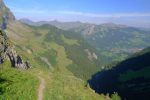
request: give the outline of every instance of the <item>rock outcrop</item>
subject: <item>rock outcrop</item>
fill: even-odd
[[[9,22],[15,21],[15,17],[9,9],[9,8],[6,7],[3,1],[4,0],[0,0],[0,64],[1,64],[5,61],[3,60],[8,58],[10,62],[12,67],[24,69],[30,68],[30,66],[29,62],[24,62],[21,57],[22,56],[18,55],[17,51],[15,49],[12,45],[9,44],[11,44],[6,34],[4,33],[6,32],[1,31],[7,29],[7,26]]]
[[[98,58],[97,56],[93,51],[93,53],[88,50],[88,49],[85,49],[85,51],[88,55],[88,59],[92,61],[95,60],[99,59]]]
[[[4,61],[4,60],[8,58],[10,62],[12,67],[22,69],[27,69],[31,67],[29,63],[30,62],[24,62],[19,54],[17,54],[17,52],[13,46],[11,45],[9,44],[11,44],[6,34],[4,34],[6,33],[0,30],[0,63],[1,65]]]

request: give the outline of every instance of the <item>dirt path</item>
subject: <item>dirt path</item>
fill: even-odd
[[[42,100],[43,98],[43,93],[45,86],[45,82],[44,78],[43,78],[40,76],[38,76],[39,80],[40,80],[40,84],[38,90],[38,100]]]

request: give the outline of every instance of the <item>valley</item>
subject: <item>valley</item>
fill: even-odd
[[[143,99],[146,100],[149,98],[149,93],[150,89],[148,85],[150,84],[149,77],[150,79],[150,73],[149,75],[150,67],[150,61],[149,63],[150,57],[150,48],[147,48],[142,51],[138,53],[137,53],[130,58],[126,59],[126,60],[112,66],[116,66],[114,68],[109,70],[105,70],[94,75],[93,76],[91,80],[89,80],[89,83],[94,90],[99,93],[113,93],[114,91],[118,93],[122,98],[122,99],[135,100],[139,100]]]
[[[130,99],[136,94],[130,94],[128,86],[132,88],[139,89],[136,91],[132,91],[136,93],[137,98],[143,88],[147,88],[146,94],[150,93],[149,92],[149,58],[150,34],[150,30],[135,27],[131,27],[124,25],[115,24],[111,23],[99,24],[100,25],[95,24],[78,22],[70,22],[48,21],[44,21],[34,22],[27,19],[22,19],[18,20],[8,7],[4,4],[3,0],[0,0],[0,69],[0,100],[113,100]],[[142,83],[138,83],[138,78],[142,79],[139,81]],[[122,87],[123,84],[128,87]],[[127,91],[128,94],[124,95]],[[131,97],[128,99],[128,95]],[[142,60],[139,58],[142,57]],[[120,85],[120,81],[122,82]],[[117,86],[121,88],[115,87]]]
[[[121,25],[117,24],[109,23],[99,25],[86,23],[76,22],[67,22],[51,21],[47,22],[49,21],[34,22],[27,19],[23,19],[19,20],[23,23],[25,23],[30,25],[39,26],[45,24],[53,25],[60,29],[72,31],[77,33],[81,35],[85,41],[89,43],[94,49],[95,47],[97,51],[102,57],[100,58],[101,60],[102,65],[108,64],[108,63],[121,61],[125,59],[129,56],[147,47],[149,47],[149,40],[150,36],[149,33],[150,31],[142,28],[130,27],[125,25]],[[119,56],[121,57],[118,57]]]

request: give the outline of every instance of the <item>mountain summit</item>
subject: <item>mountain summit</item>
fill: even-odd
[[[6,29],[7,27],[8,22],[16,20],[15,19],[15,17],[9,9],[9,8],[6,7],[3,1],[4,0],[0,0],[0,28],[2,29]]]

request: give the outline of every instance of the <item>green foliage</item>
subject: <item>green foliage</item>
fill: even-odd
[[[74,75],[85,80],[86,80],[100,68],[97,67],[97,63],[96,61],[92,61],[88,59],[88,56],[86,52],[85,53],[85,49],[87,49],[93,52],[97,51],[95,50],[85,42],[84,41],[79,34],[76,34],[72,32],[60,30],[61,29],[53,29],[49,31],[45,36],[45,41],[49,43],[52,42],[56,43],[64,47],[68,58],[71,60],[72,60],[72,64],[71,64],[68,66],[67,67]],[[77,44],[75,45],[68,45],[68,42],[67,44],[65,39],[65,42],[63,37],[62,39],[62,35],[67,38],[67,42],[69,38],[69,40],[74,40],[78,41],[78,46]]]
[[[11,68],[7,61],[0,67],[0,99],[24,100],[37,100],[37,94],[36,94],[38,87],[39,83],[36,77],[40,74],[45,80],[46,86],[44,93],[44,100],[50,99],[55,100],[59,99],[66,100],[71,100],[69,99],[76,100],[103,100],[107,98],[103,95],[99,95],[94,92],[88,87],[84,87],[85,83],[82,79],[86,80],[94,73],[98,70],[100,65],[99,60],[89,60],[85,48],[92,52],[97,53],[99,58],[99,53],[92,47],[77,33],[62,30],[50,25],[44,25],[35,27],[35,26],[24,25],[17,21],[13,22],[14,23],[9,23],[7,31],[10,35],[10,32],[12,36],[10,36],[15,44],[18,52],[26,59],[30,61],[33,67],[33,69],[28,70],[24,71],[16,69]],[[107,31],[107,28],[103,28],[102,34],[95,36],[95,41],[99,37],[103,38],[108,35],[104,33]],[[48,70],[49,66],[46,62],[41,59],[41,57],[45,57],[48,61],[54,67],[54,71]],[[22,50],[23,45],[33,52],[29,54],[28,52]],[[9,10],[4,7],[4,13]],[[99,59],[103,64],[103,57]],[[112,98],[119,98],[116,96],[112,96]],[[110,52],[109,57],[113,56]],[[0,15],[4,15],[1,12]],[[103,54],[107,56],[107,53]],[[0,19],[0,23],[1,21],[3,19]],[[83,29],[78,29],[81,31]]]
[[[53,65],[51,66],[56,66],[57,64],[57,59],[56,61],[57,57],[57,51],[53,49],[50,49],[44,52],[45,53],[40,54],[40,56],[45,57],[49,60],[47,61],[51,61],[49,62]]]
[[[86,80],[93,74],[98,70],[98,68],[95,63],[94,61],[90,61],[87,56],[87,54],[84,50],[83,48],[81,51],[81,47],[72,46],[70,49],[70,47],[66,47],[66,49],[68,56],[73,62],[72,64],[67,67],[70,71],[74,73],[74,75],[78,77]]]
[[[65,43],[69,45],[80,45],[77,40],[73,39],[69,39],[65,37],[63,36],[65,35],[61,35],[62,39],[64,42]]]
[[[84,26],[80,27],[81,25],[78,27],[71,28],[70,30],[78,32],[83,35],[85,40],[91,45],[98,50],[100,51],[98,52],[102,55],[101,59],[106,58],[103,60],[107,62],[103,64],[110,63],[113,61],[121,61],[126,59],[127,57],[128,56],[140,50],[141,49],[148,47],[150,42],[150,31],[145,30],[143,29],[130,27],[120,26],[122,25],[109,24],[99,25],[95,25],[94,24],[94,29],[89,32],[91,32],[90,36],[87,31],[88,30],[90,30],[93,26],[93,25],[89,25],[87,24],[85,25],[81,24]],[[85,26],[88,25],[88,27]]]
[[[21,100],[33,100],[37,99],[36,93],[36,89],[38,84],[38,81],[30,72],[24,71],[19,70],[11,68],[8,62],[6,60],[5,63],[2,65],[0,65],[0,99],[3,100],[18,100],[16,99]]]
[[[121,100],[120,96],[116,93],[115,93],[111,95],[111,99],[114,100]]]
[[[84,81],[83,81],[80,79],[72,75],[67,75],[66,73],[62,74],[59,73],[61,72],[54,72],[52,76],[51,74],[51,79],[48,84],[48,87],[46,88],[44,100],[105,100],[106,97],[104,95],[100,95],[96,94],[91,90],[89,89],[91,88],[85,88],[84,85]]]
[[[146,78],[144,79],[150,78],[150,72],[149,74],[150,68],[150,67],[149,67],[136,71],[134,71],[130,70],[125,73],[120,75],[119,80],[123,81],[123,82],[135,79],[139,77],[141,77]]]
[[[35,60],[38,65],[39,63],[39,67],[40,65],[44,70],[44,68],[49,69],[49,67],[43,60],[42,61],[40,57],[35,57],[34,60]]]

